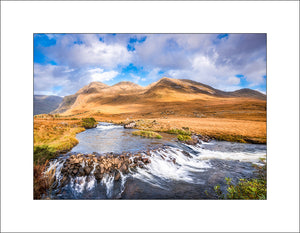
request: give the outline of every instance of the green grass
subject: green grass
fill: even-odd
[[[267,196],[267,191],[266,170],[266,164],[264,161],[264,165],[260,167],[260,166],[255,165],[258,178],[254,179],[239,179],[239,181],[237,184],[233,184],[231,178],[225,178],[227,186],[227,191],[228,192],[224,193],[220,190],[220,185],[215,186],[214,188],[217,195],[219,199],[240,199],[247,200],[245,199],[265,200]]]
[[[184,135],[191,136],[191,133],[187,127],[183,127],[186,129],[171,129],[164,132],[171,134]]]
[[[151,131],[144,131],[140,130],[142,131],[135,131],[131,133],[136,136],[140,136],[148,138],[154,138],[161,139],[162,137],[161,135],[155,132]]]
[[[52,159],[56,157],[58,153],[56,149],[47,145],[43,145],[39,146],[34,146],[34,164],[43,164],[48,160]]]
[[[180,141],[184,141],[191,140],[191,137],[188,135],[183,135],[179,134],[177,137],[178,140]]]

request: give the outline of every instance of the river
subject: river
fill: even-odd
[[[92,171],[89,176],[71,177],[66,185],[52,188],[50,197],[53,199],[217,199],[213,187],[219,184],[222,191],[226,190],[225,178],[228,177],[232,178],[233,182],[237,182],[239,178],[254,178],[254,169],[253,164],[261,165],[260,158],[266,158],[266,145],[250,144],[220,141],[201,142],[194,146],[181,143],[177,141],[175,135],[162,134],[163,139],[150,139],[132,135],[133,129],[126,129],[122,126],[109,123],[100,122],[97,127],[77,134],[79,144],[72,149],[68,154],[62,155],[56,159],[50,162],[49,170],[55,168],[56,183],[60,184],[62,177],[61,170],[66,159],[73,154],[89,154],[93,153],[98,156],[108,153],[118,154],[135,153],[140,153],[145,156],[147,152],[151,155],[151,162],[145,166],[132,169],[126,174],[121,173],[119,180],[115,181],[113,177],[106,173],[100,181],[96,180]]]

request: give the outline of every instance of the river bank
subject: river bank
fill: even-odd
[[[119,116],[110,118],[103,116],[100,117],[96,115],[95,118],[98,121],[110,122],[115,124],[124,125],[134,121],[134,127],[135,129],[167,133],[175,129],[181,130],[184,129],[188,129],[192,134],[201,135],[205,137],[222,141],[226,141],[247,143],[266,144],[266,123],[258,121],[250,121],[227,119],[203,118],[192,118],[144,119],[123,119]],[[73,116],[53,115],[46,115],[36,116],[34,119],[34,146],[36,156],[33,161],[42,163],[60,153],[65,153],[71,150],[79,142],[76,138],[76,134],[86,130],[82,125],[82,118],[91,116],[86,113],[77,118]],[[43,158],[43,153],[46,155]]]
[[[163,138],[145,138],[133,135],[134,129],[126,129],[122,126],[109,123],[100,123],[97,127],[80,133],[76,136],[80,142],[69,153],[61,155],[47,164],[44,173],[49,186],[42,196],[54,199],[105,199],[109,198],[136,199],[217,199],[214,186],[221,184],[221,191],[226,191],[225,177],[232,177],[236,183],[241,178],[254,178],[254,168],[252,164],[260,164],[260,158],[265,156],[265,146],[252,144],[240,143],[219,142],[214,140],[207,142],[203,141],[199,137],[197,143],[191,145],[178,141],[176,137],[168,137],[162,132]]]
[[[81,132],[86,132],[81,123],[81,118],[69,117],[59,117],[47,116],[44,118],[34,118],[34,156],[35,192],[39,197],[39,193],[43,195],[46,191],[48,186],[54,181],[48,178],[54,174],[51,174],[42,177],[42,174],[49,165],[48,161],[54,159],[60,154],[65,153],[74,149],[78,143],[77,135]],[[186,130],[185,131],[191,132],[191,136],[199,138],[191,144],[199,143],[199,140],[204,142],[213,139],[217,139],[222,140],[216,133],[227,136],[228,140],[228,135],[224,134],[232,122],[225,127],[224,126],[220,134],[218,124],[214,129],[211,124],[209,127],[211,131],[205,134],[197,134],[198,132],[207,132],[199,130],[199,119],[194,122],[192,118],[187,121],[176,119],[135,119],[137,120],[128,119],[121,121],[118,118],[113,120],[96,118],[97,121],[101,120],[118,124],[120,128],[124,128],[123,125],[131,122],[135,122],[134,129],[156,131],[164,135],[164,138],[168,138],[169,136],[175,140],[177,135],[170,134],[170,132]],[[243,141],[240,141],[241,137],[239,136],[233,138],[231,134],[228,141],[233,141],[248,142],[243,139],[249,138],[249,133],[242,137]],[[129,142],[137,139],[129,139],[126,144],[122,135],[120,143],[116,143],[114,147],[116,148],[120,145],[130,144]],[[244,123],[239,122],[241,127]],[[81,116],[85,118],[89,116]],[[210,122],[214,122],[214,120],[210,120]],[[73,169],[69,172],[73,173]],[[234,130],[238,129],[236,126]],[[158,139],[160,141],[165,139]],[[260,143],[265,141],[261,140]]]
[[[170,118],[166,119],[128,119],[121,121],[117,119],[113,120],[106,120],[106,122],[110,122],[116,124],[128,124],[134,121],[134,128],[141,130],[144,130],[158,132],[165,132],[167,133],[175,129],[181,130],[183,129],[187,129],[193,134],[201,135],[208,138],[223,141],[260,144],[266,144],[266,123],[258,121],[259,122],[251,121],[239,120],[227,119],[205,118]]]

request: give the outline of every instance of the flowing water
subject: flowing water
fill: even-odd
[[[55,168],[56,183],[60,183],[62,178],[61,171],[64,163],[70,154],[83,153],[91,153],[95,152],[100,155],[105,153],[112,152],[115,154],[128,153],[135,153],[139,152],[143,155],[151,154],[151,162],[142,168],[138,167],[126,174],[120,173],[121,177],[117,182],[112,175],[105,174],[101,181],[97,181],[93,175],[94,169],[89,176],[75,177],[71,178],[65,186],[59,188],[53,187],[51,194],[51,198],[56,199],[215,199],[214,185],[221,185],[221,190],[225,191],[226,187],[225,182],[225,177],[231,177],[235,183],[241,178],[254,178],[254,169],[253,164],[261,165],[260,158],[266,158],[266,145],[247,144],[218,141],[202,142],[193,146],[184,144],[179,142],[172,135],[162,134],[164,139],[148,139],[132,135],[132,129],[125,129],[121,126],[108,123],[99,123],[97,127],[77,134],[79,144],[73,148],[71,152],[56,159],[51,162],[48,170]]]

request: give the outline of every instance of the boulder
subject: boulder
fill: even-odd
[[[124,173],[128,173],[128,166],[124,163],[120,168],[120,172]]]
[[[136,127],[136,123],[137,122],[133,121],[129,123],[124,125],[124,128],[127,129],[131,129],[135,127]]]
[[[116,158],[113,160],[114,164],[118,165],[120,161],[118,158]]]
[[[197,144],[199,140],[197,136],[195,135],[191,136],[191,139],[190,140],[186,140],[185,143],[189,145],[196,145]]]
[[[120,179],[120,173],[117,171],[115,175],[114,180],[117,181]]]
[[[181,151],[186,157],[191,158],[193,157],[187,152],[183,150]]]
[[[78,169],[74,169],[72,172],[74,176],[75,175],[78,173]]]
[[[68,172],[68,167],[64,167],[61,169],[61,173],[65,173]]]
[[[77,175],[80,176],[85,176],[85,172],[83,168],[81,167],[80,167]]]
[[[148,158],[147,158],[142,158],[142,162],[146,164],[151,162],[150,161]]]
[[[85,166],[84,169],[85,174],[88,176],[91,172],[93,168],[88,166]]]
[[[198,139],[199,139],[204,142],[208,142],[212,140],[211,139],[209,136],[205,135],[197,135]]]
[[[105,170],[105,168],[103,164],[100,164],[100,173],[103,174]]]
[[[103,174],[100,173],[100,170],[96,170],[94,173],[94,176],[96,180],[101,180],[103,178]]]
[[[138,165],[140,168],[144,168],[144,164],[143,163],[139,161]]]

